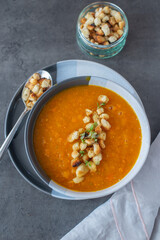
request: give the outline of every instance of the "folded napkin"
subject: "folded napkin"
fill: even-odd
[[[154,225],[158,212],[160,205],[160,187],[159,183],[160,177],[160,133],[156,139],[151,146],[150,150],[149,155],[142,169],[134,179],[127,185],[115,193],[107,202],[100,206],[96,209],[87,217],[60,240],[119,240],[147,240],[151,239],[151,234],[153,235],[152,239],[160,240],[160,227],[158,227],[160,223],[160,217],[157,218],[156,228],[156,232],[152,233]]]

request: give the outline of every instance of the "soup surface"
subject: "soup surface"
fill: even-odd
[[[137,159],[140,151],[141,143],[141,129],[139,121],[135,113],[129,104],[125,100],[115,93],[105,88],[94,86],[78,86],[64,90],[55,96],[44,106],[37,119],[35,126],[33,139],[35,152],[38,160],[41,166],[49,177],[54,181],[63,186],[76,191],[97,191],[111,186],[119,181],[131,170]],[[109,122],[111,125],[111,129],[107,133],[107,137],[105,141],[106,146],[102,154],[103,158],[99,166],[97,166],[97,171],[92,173],[87,173],[84,180],[80,184],[75,184],[72,180],[75,176],[76,167],[71,167],[71,162],[72,144],[67,141],[69,134],[78,129],[85,127],[83,120],[86,108],[93,109],[97,104],[97,97],[102,94],[107,95],[110,101],[104,106],[105,111],[109,116]]]

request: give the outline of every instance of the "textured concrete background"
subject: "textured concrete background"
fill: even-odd
[[[113,1],[117,4],[127,13],[130,28],[126,46],[120,54],[111,59],[105,60],[96,60],[82,54],[76,43],[75,32],[76,22],[79,14],[83,7],[92,2],[92,0],[60,0],[32,0],[28,1],[22,0],[0,0],[0,88],[1,92],[0,97],[0,143],[3,143],[3,128],[4,120],[8,105],[12,96],[16,90],[25,79],[38,69],[65,59],[87,59],[102,63],[114,69],[124,76],[135,88],[139,94],[144,104],[151,126],[153,140],[160,129],[160,79],[159,75],[160,69],[160,33],[159,29],[160,9],[160,5],[158,0],[141,0],[127,1],[129,0]],[[67,201],[55,199],[35,189],[24,180],[14,168],[7,154],[6,153],[0,166],[0,240],[29,240],[51,240],[49,239],[58,240],[94,209],[108,198],[84,201]]]

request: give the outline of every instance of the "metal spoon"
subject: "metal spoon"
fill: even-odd
[[[3,154],[5,151],[9,146],[16,132],[22,121],[24,117],[31,109],[27,108],[26,104],[21,95],[22,100],[24,104],[25,108],[21,115],[20,116],[12,129],[3,143],[0,149],[0,159],[2,158]],[[40,77],[43,78],[50,79],[51,81],[51,86],[53,85],[52,78],[50,74],[46,71],[45,70],[41,70],[36,73],[38,73],[42,76]],[[31,77],[31,76],[27,79],[26,83],[28,82]],[[23,93],[23,90],[22,91]]]

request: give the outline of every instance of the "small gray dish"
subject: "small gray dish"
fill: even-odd
[[[72,197],[76,199],[86,199],[97,198],[105,196],[111,194],[124,186],[134,178],[136,174],[140,171],[147,157],[150,145],[150,128],[149,124],[148,119],[143,108],[139,102],[126,90],[118,84],[112,82],[112,81],[102,78],[94,76],[91,77],[85,76],[81,77],[77,77],[71,78],[60,83],[52,87],[43,95],[41,97],[37,102],[31,111],[26,124],[24,138],[26,152],[31,165],[41,180],[54,190],[55,190],[64,195]],[[35,124],[38,116],[42,109],[49,100],[54,96],[60,92],[66,89],[76,86],[80,86],[81,85],[94,85],[106,88],[118,94],[126,100],[131,107],[132,107],[136,114],[139,121],[141,127],[142,137],[142,143],[139,155],[135,164],[125,177],[119,181],[115,184],[107,188],[98,191],[86,192],[80,192],[74,191],[59,185],[54,181],[48,177],[44,170],[41,167],[38,161],[34,150],[33,137]],[[73,101],[77,101],[74,98]]]

